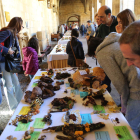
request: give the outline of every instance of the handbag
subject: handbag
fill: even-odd
[[[71,48],[75,59],[76,65],[76,67],[81,67],[85,65],[86,63],[82,60],[84,59],[76,59],[76,57],[71,44],[71,40],[70,42]]]
[[[18,73],[22,71],[22,66],[20,64],[20,58],[17,57],[17,52],[18,52],[16,47],[14,47],[15,41],[15,39],[13,39],[12,48],[15,52],[15,53],[11,55],[9,54],[8,53],[5,57],[5,69],[7,72],[14,73]]]

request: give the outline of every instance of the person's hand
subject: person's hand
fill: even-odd
[[[25,70],[24,75],[27,76],[28,76],[28,73],[27,75]]]
[[[8,53],[9,54],[11,55],[15,52],[10,48],[9,48]]]
[[[115,25],[117,26],[115,27],[116,29],[117,34],[118,33],[122,33],[122,27],[118,26],[120,25]]]
[[[85,56],[84,62],[86,63],[86,58]]]

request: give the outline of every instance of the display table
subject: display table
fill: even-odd
[[[56,49],[59,44],[60,45],[63,45],[61,46],[65,45],[66,46],[68,42],[69,41],[70,41],[71,36],[67,36],[68,35],[72,32],[70,31],[68,31],[64,34],[66,34],[66,36],[64,35],[63,39],[64,38],[63,40],[62,38],[58,41],[58,45],[57,44],[49,55],[47,55],[47,57],[48,69],[53,68],[61,68],[68,67],[67,61],[68,57],[67,53],[63,51],[59,52],[56,53]],[[81,41],[83,45],[83,49],[86,49],[86,51],[88,47],[87,46],[87,40],[86,42],[85,38],[78,38],[80,42]]]
[[[71,30],[69,30],[63,35],[66,36],[71,36]]]
[[[71,97],[71,90],[70,86],[69,88],[66,87],[65,83],[64,85],[61,85],[61,87],[59,91],[55,91],[56,95],[47,99],[45,99],[43,104],[41,105],[40,112],[39,114],[33,116],[32,118],[33,120],[30,124],[28,128],[28,129],[33,126],[36,117],[37,118],[43,118],[48,112],[51,106],[51,101],[55,98],[59,98],[67,96]],[[96,131],[91,132],[84,135],[85,139],[86,140],[106,140],[104,139],[96,139],[95,136],[95,132],[107,131],[109,134],[110,140],[118,140],[118,138],[116,135],[114,128],[114,124],[110,119],[106,120],[99,118],[97,114],[93,114],[91,115],[92,121],[93,123],[102,122],[106,123],[105,124],[105,127]],[[0,138],[0,140],[5,140],[7,136],[11,135],[17,138],[17,140],[21,140],[22,139],[25,132],[26,131],[15,131],[16,127],[8,123],[2,134]],[[74,95],[76,96],[71,98],[76,99],[77,102],[76,102],[71,110],[79,110],[81,114],[89,113],[93,112],[93,106],[86,106],[82,105],[82,98],[80,98],[80,95]],[[134,140],[138,140],[138,139],[132,130],[122,113],[109,113],[109,117],[112,118],[119,118],[120,123],[116,125],[119,126],[126,126]],[[63,125],[62,119],[65,112],[58,112],[56,113],[51,113],[52,115],[51,120],[52,118],[52,123],[50,126],[46,124],[45,123],[44,129],[50,127],[54,126]],[[9,122],[11,123],[11,120],[15,119],[16,115],[18,115],[23,106],[29,106],[29,104],[25,103],[24,99],[22,99],[14,113]],[[41,135],[45,135],[48,137],[45,139],[50,140],[56,140],[56,135],[63,135],[62,132],[56,133],[43,133],[41,132],[40,137]],[[109,93],[106,91],[104,96],[106,100],[110,101],[114,101],[113,100]],[[36,77],[34,77],[30,83],[27,89],[32,91],[32,86],[35,81],[39,81],[34,79]],[[41,76],[41,74],[43,71],[38,70],[35,76]],[[67,71],[72,68],[67,68],[67,70],[66,71],[72,74],[75,71]],[[68,91],[68,94],[64,93],[64,90],[67,88]],[[35,129],[35,131],[43,131],[42,130],[42,129]],[[63,81],[66,83],[67,82],[67,78]],[[105,109],[106,111],[108,107],[105,107]],[[96,102],[98,103],[99,106],[100,104],[100,102]],[[54,82],[55,84],[56,80],[54,80]],[[37,140],[38,140],[38,138],[34,139]],[[83,88],[79,89],[82,90],[82,89]]]
[[[68,41],[70,41],[71,36],[63,36],[63,38],[62,38],[58,41],[58,45],[61,44],[67,44]]]
[[[57,44],[48,56],[47,54],[47,57],[48,69],[53,68],[61,68],[68,67],[67,61],[68,57],[67,53],[65,51],[57,52],[56,54],[56,48],[57,48],[59,44],[60,45],[64,46],[62,45],[66,46],[68,41],[70,41],[71,36],[63,36],[63,38],[62,38],[58,41],[58,45]],[[68,34],[71,32],[69,31],[68,31],[64,34]]]
[[[53,68],[61,68],[68,67],[67,61],[68,57],[67,53],[65,52],[66,48],[66,44],[61,45],[58,46],[61,46],[60,49],[63,51],[59,52],[56,52],[56,47],[57,49],[58,45],[57,44],[48,56],[47,54],[47,57],[48,69]]]

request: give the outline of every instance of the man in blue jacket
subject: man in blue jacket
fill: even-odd
[[[13,54],[15,52],[10,48],[8,48],[4,47],[1,43],[0,46],[0,61],[2,57],[2,53],[5,54]],[[1,78],[2,76],[1,71],[1,67],[0,70],[0,105],[2,101],[2,97],[1,86],[1,81],[2,83]]]

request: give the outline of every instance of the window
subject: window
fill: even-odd
[[[100,0],[97,0],[97,12],[98,10],[101,6]]]
[[[112,12],[112,0],[105,0],[105,5],[107,5],[111,10]]]
[[[133,13],[134,11],[134,0],[123,0],[123,11],[124,9],[128,9],[132,10]]]

